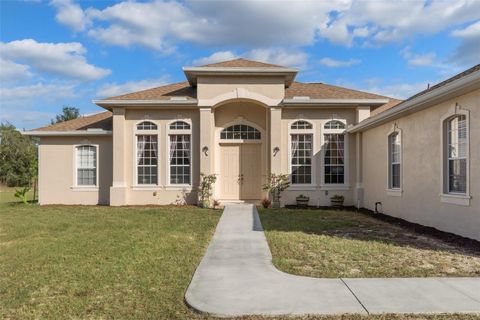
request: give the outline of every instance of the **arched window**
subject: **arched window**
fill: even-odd
[[[313,153],[313,136],[314,132],[312,123],[304,120],[297,120],[290,125],[290,165],[291,181],[292,185],[309,185],[313,184],[313,165],[312,161]]]
[[[144,121],[136,124],[136,131],[135,135],[136,139],[136,183],[139,185],[158,185],[158,131],[157,133],[158,126],[154,123],[150,121]]]
[[[169,185],[191,185],[192,170],[191,165],[192,160],[191,152],[192,154],[191,124],[185,121],[178,120],[169,124],[167,133],[169,138],[169,165],[168,169],[169,175]]]
[[[191,128],[189,123],[188,123],[184,121],[176,121],[172,123],[171,123],[169,127],[172,130],[189,130]]]
[[[388,136],[389,164],[389,189],[401,189],[401,136],[399,131],[395,131]]]
[[[345,129],[345,124],[337,120],[332,120],[325,123],[324,128],[325,129]]]
[[[312,129],[313,127],[311,123],[303,120],[298,120],[291,125],[291,129],[297,130],[306,129]]]
[[[260,131],[253,127],[248,125],[243,125],[237,124],[239,125],[233,125],[222,130],[220,136],[221,139],[226,140],[261,140],[261,135]]]
[[[468,148],[467,131],[467,119],[465,115],[457,115],[446,120],[446,127],[445,125],[447,141],[446,142],[446,163],[447,191],[448,193],[463,194],[467,194],[467,171],[468,161],[467,152]]]
[[[90,145],[81,145],[76,147],[76,182],[77,186],[97,186],[97,147]]]
[[[142,122],[137,124],[136,129],[139,130],[157,130],[157,125],[154,123],[150,121],[144,121]]]
[[[346,137],[344,133],[345,125],[344,123],[338,120],[330,120],[324,124],[324,133],[323,138],[324,142],[323,146],[324,152],[324,170],[323,174],[325,184],[345,184],[345,179],[346,173],[345,167],[346,159],[345,161],[346,142],[345,144]]]

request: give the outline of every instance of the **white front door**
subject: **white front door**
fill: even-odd
[[[255,200],[260,198],[261,194],[261,144],[243,144],[241,147],[241,176],[240,199],[249,200]]]
[[[219,179],[221,193],[220,197],[224,200],[257,200],[261,198],[261,144],[234,144],[232,145],[223,145],[220,147],[221,153],[221,169]]]
[[[221,198],[227,200],[239,200],[240,188],[239,180],[240,174],[240,145],[224,145],[220,147],[221,151],[221,170],[219,178],[220,182],[221,192]]]

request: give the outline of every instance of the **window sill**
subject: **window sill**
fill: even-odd
[[[132,190],[137,191],[157,191],[163,187],[159,185],[135,185],[131,187]]]
[[[99,190],[100,189],[96,186],[72,186],[71,189],[72,191],[77,192],[98,192]]]
[[[345,191],[350,190],[350,185],[344,184],[323,184],[321,185],[320,186],[320,190],[323,191],[331,191],[329,190],[336,191]]]
[[[386,189],[386,194],[389,196],[397,197],[401,197],[403,193],[403,190],[401,189]]]
[[[192,186],[190,185],[167,185],[166,187],[165,185],[165,190],[170,191],[175,190],[179,190],[192,191]]]
[[[295,191],[314,191],[316,190],[316,186],[314,185],[290,185],[288,189],[286,190]]]
[[[465,206],[470,206],[470,202],[471,196],[458,194],[441,194],[440,197],[440,201],[443,203]]]

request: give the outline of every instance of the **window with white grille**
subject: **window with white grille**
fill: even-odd
[[[77,176],[77,182],[76,182],[78,186],[97,186],[97,147],[89,145],[76,146],[76,154]]]

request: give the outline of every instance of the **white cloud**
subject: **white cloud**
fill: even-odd
[[[347,67],[361,63],[361,60],[357,59],[341,60],[337,60],[332,58],[326,57],[321,59],[320,60],[320,64],[321,64],[328,67],[334,67],[332,68],[339,67]]]
[[[420,35],[434,34],[455,25],[478,19],[480,15],[480,1],[473,0],[449,1],[353,1],[348,9],[339,12],[328,24],[328,28],[331,32],[321,32],[322,35],[333,42],[338,42],[343,39],[343,44],[350,44],[350,37],[365,37],[366,31],[359,32],[359,28],[371,27],[369,35],[365,40],[370,43],[379,44],[396,41]],[[347,35],[344,30],[349,30]]]
[[[237,57],[233,52],[229,51],[218,51],[220,52],[216,52],[211,55],[210,56],[197,59],[196,58],[193,62],[194,65],[203,65],[215,63],[223,61],[236,59]]]
[[[81,5],[76,4],[71,0],[52,0],[51,3],[57,9],[56,20],[60,23],[70,28],[75,31],[84,31],[90,22],[88,18],[80,6]]]
[[[480,20],[462,29],[457,29],[452,32],[452,36],[454,36],[462,39],[461,43],[451,56],[449,61],[457,65],[472,65],[480,63]]]
[[[361,89],[365,91],[383,95],[389,97],[401,99],[406,99],[428,88],[428,82],[417,82],[415,83],[404,83],[388,84],[390,85],[368,87],[367,89]]]
[[[466,28],[462,29],[457,29],[452,32],[452,35],[458,37],[476,37],[480,36],[480,21],[478,21],[474,23],[467,26]]]
[[[66,43],[40,43],[32,39],[26,39],[24,40],[18,40],[6,43],[0,42],[0,53],[4,59],[25,64],[38,70],[53,75],[83,81],[90,81],[99,79],[111,73],[110,70],[98,67],[87,63],[85,56],[86,50],[81,44],[76,42]]]
[[[411,52],[411,47],[407,46],[400,53],[407,61],[408,65],[413,66],[439,66],[439,65],[435,63],[435,61],[437,57],[435,52],[431,52],[419,54],[415,54]]]
[[[297,50],[290,50],[279,48],[272,48],[268,49],[255,49],[250,51],[245,54],[245,57],[249,59],[284,66],[302,68],[306,67],[308,59],[308,56],[305,52]]]
[[[25,129],[27,130],[34,127],[39,127],[49,123],[51,119],[55,117],[55,113],[48,112],[17,110],[10,110],[4,113],[0,113],[0,122],[8,122],[13,124],[19,129]]]
[[[62,21],[77,30],[86,28],[89,35],[105,43],[127,47],[134,45],[139,45],[163,52],[173,52],[177,42],[187,42],[204,45],[225,46],[233,45],[246,47],[263,48],[283,46],[294,47],[314,44],[320,38],[325,38],[333,43],[350,46],[357,40],[367,44],[379,45],[421,35],[433,34],[451,27],[480,19],[480,0],[440,1],[359,1],[351,0],[317,1],[179,1],[154,0],[146,2],[124,1],[100,10],[91,8],[79,13],[80,7],[67,0],[55,0],[66,4],[56,6],[60,14],[68,9],[76,12],[74,21]]]
[[[147,79],[139,81],[135,81],[127,82],[121,84],[115,83],[109,83],[102,86],[95,94],[99,97],[111,97],[132,92],[143,90],[168,84],[168,77],[162,77],[157,79]]]
[[[11,103],[20,102],[28,100],[41,100],[54,101],[61,98],[69,98],[75,96],[73,85],[65,84],[58,84],[50,83],[46,84],[40,82],[36,84],[11,87],[0,87],[0,100],[4,106],[8,108],[8,104]]]
[[[30,71],[28,66],[20,64],[15,63],[11,61],[0,58],[0,81],[2,85],[8,83],[12,83],[24,80],[30,79],[33,75]]]

